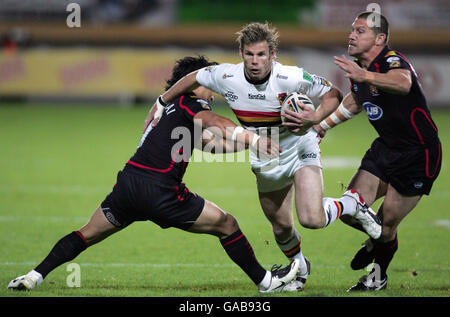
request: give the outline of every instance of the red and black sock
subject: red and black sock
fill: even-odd
[[[253,282],[257,285],[262,281],[267,271],[260,265],[255,256],[252,248],[250,244],[244,234],[239,230],[232,234],[227,237],[219,240],[228,255],[250,278]]]
[[[75,258],[83,251],[88,247],[81,233],[75,230],[58,241],[48,255],[34,270],[40,273],[44,279],[47,274],[48,274],[54,269],[64,263],[72,260]]]
[[[396,235],[394,240],[387,242],[376,242],[375,258],[374,262],[380,266],[380,271],[381,279],[384,279],[386,276],[386,272],[390,263],[393,259],[394,255],[398,248],[398,240]]]

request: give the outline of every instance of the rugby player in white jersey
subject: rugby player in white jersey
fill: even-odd
[[[342,97],[342,93],[324,78],[310,74],[305,70],[296,66],[285,66],[275,61],[278,38],[277,31],[267,23],[250,23],[237,33],[242,63],[236,64],[222,64],[203,68],[184,77],[161,96],[149,112],[144,130],[151,121],[156,125],[157,118],[165,105],[180,95],[201,85],[224,96],[243,127],[261,134],[267,134],[278,139],[283,152],[278,159],[271,159],[258,156],[250,150],[251,167],[256,177],[260,203],[264,213],[271,224],[278,246],[289,259],[299,259],[301,264],[297,278],[287,286],[285,290],[302,290],[309,273],[309,262],[303,255],[300,248],[301,238],[294,225],[292,202],[295,198],[296,212],[301,225],[307,228],[316,229],[325,227],[345,213],[355,217],[371,237],[378,238],[381,233],[381,227],[378,219],[356,192],[347,192],[339,199],[323,198],[323,182],[319,143],[320,139],[312,126],[320,122],[339,107]],[[282,124],[281,117],[281,104],[285,97],[292,92],[301,92],[312,98],[318,98],[322,101],[316,111],[310,110],[301,103],[299,105],[304,111],[304,117],[310,120],[303,125],[302,132],[295,123],[290,129],[289,122]],[[287,110],[284,116],[289,120],[292,114]]]

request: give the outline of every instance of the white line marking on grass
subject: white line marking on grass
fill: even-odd
[[[450,220],[448,219],[438,219],[440,220],[436,220],[434,223],[435,226],[442,227],[448,229],[450,229]]]
[[[361,158],[357,157],[352,157],[328,156],[330,157],[324,156],[326,157],[322,157],[322,164],[324,169],[338,169],[349,168],[354,169],[360,166]]]
[[[222,268],[237,267],[236,264],[230,263],[161,263],[105,263],[83,262],[78,264],[83,267],[98,267],[103,268],[107,267],[114,268],[124,268],[128,267],[147,268],[180,268],[178,267],[187,268]],[[0,266],[35,266],[39,263],[32,261],[16,262],[11,262],[0,262]],[[337,265],[315,264],[314,267],[321,269],[347,269],[347,265]],[[419,270],[422,269],[436,269],[436,266],[424,266],[426,267],[415,268]],[[443,270],[446,271],[450,270],[450,267],[444,266],[439,266],[439,270]],[[262,264],[262,266],[268,268],[273,266],[270,264]],[[77,263],[77,261],[72,261],[73,263]]]
[[[112,190],[112,186],[107,187],[105,186],[94,186],[72,185],[62,185],[36,184],[16,185],[0,184],[0,192],[5,193],[15,192],[37,194],[77,194],[82,193],[80,194],[93,193],[91,194],[107,193]]]
[[[236,264],[230,263],[220,263],[222,264],[214,263],[103,263],[83,262],[81,263],[77,263],[81,266],[88,267],[109,267],[122,268],[131,267],[154,268],[169,268],[186,267],[191,268],[195,267],[200,268],[215,268],[236,267]],[[38,262],[28,261],[22,262],[4,262],[0,263],[0,266],[34,266],[38,264]],[[332,266],[317,265],[314,267],[333,268],[343,268],[346,266],[342,265]],[[262,266],[271,267],[272,265],[267,264]]]
[[[20,221],[33,222],[44,222],[48,223],[61,222],[73,223],[74,222],[81,222],[86,223],[89,219],[89,217],[75,217],[53,216],[0,216],[0,222],[16,222]]]

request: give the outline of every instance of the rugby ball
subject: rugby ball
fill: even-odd
[[[301,113],[303,110],[299,107],[297,103],[298,101],[302,102],[305,106],[309,107],[313,110],[315,110],[315,107],[313,103],[309,97],[304,94],[295,92],[294,92],[290,94],[284,99],[284,100],[281,107],[281,114],[284,114],[285,109],[287,109],[294,112]],[[298,135],[302,135],[306,134],[307,131],[301,131],[297,133],[294,134]],[[281,116],[282,123],[283,122],[289,121],[283,116]]]

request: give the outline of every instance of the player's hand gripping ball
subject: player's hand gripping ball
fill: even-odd
[[[281,114],[284,114],[285,109],[298,113],[301,113],[303,110],[299,107],[297,102],[299,101],[308,107],[315,111],[315,107],[313,103],[309,97],[304,94],[295,92],[292,93],[286,97],[282,104],[281,109]],[[305,130],[299,130],[301,131],[294,133],[297,135],[303,135],[307,133],[309,129]],[[283,122],[288,122],[289,120],[283,116],[281,116],[282,123]]]

